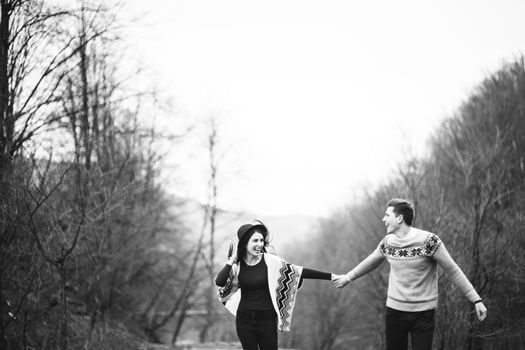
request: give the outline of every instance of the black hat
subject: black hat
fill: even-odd
[[[248,232],[251,230],[261,229],[264,233],[268,234],[268,230],[265,225],[261,222],[257,220],[258,224],[245,224],[239,227],[237,234],[238,240],[241,241],[242,237]]]

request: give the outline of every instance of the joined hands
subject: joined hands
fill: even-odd
[[[350,280],[346,274],[341,274],[343,275],[332,275],[332,282],[336,288],[342,288],[346,286],[350,281]]]

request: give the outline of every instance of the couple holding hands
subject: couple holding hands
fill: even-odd
[[[438,235],[413,227],[414,210],[410,202],[402,199],[392,199],[387,204],[383,219],[386,229],[386,235],[372,253],[347,274],[337,275],[292,264],[275,255],[266,252],[269,242],[269,231],[262,222],[242,225],[237,232],[238,241],[237,249],[230,249],[229,260],[215,278],[219,299],[236,318],[236,330],[243,349],[248,350],[275,350],[279,347],[277,331],[289,331],[297,292],[304,279],[314,279],[331,280],[337,288],[341,288],[378,267],[385,260],[389,262],[390,270],[386,307],[385,330],[387,350],[408,350],[408,334],[411,334],[412,350],[431,350],[434,328],[434,315],[438,300],[438,282],[437,265],[441,267],[472,304],[479,320],[483,321],[487,314],[487,310],[475,289],[450,255]]]

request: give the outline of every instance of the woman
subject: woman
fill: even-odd
[[[243,349],[248,350],[274,350],[278,349],[277,328],[281,331],[289,331],[297,291],[301,284],[303,279],[314,279],[333,280],[334,274],[317,271],[288,263],[276,255],[265,253],[269,243],[269,231],[261,221],[254,225],[250,224],[241,225],[237,233],[238,239],[237,250],[231,252],[227,263],[217,276],[215,282],[219,289],[219,298],[231,313],[236,316],[236,330]]]

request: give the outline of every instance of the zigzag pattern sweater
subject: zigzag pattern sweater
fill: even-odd
[[[277,314],[278,322],[278,330],[283,331],[290,331],[291,322],[297,293],[299,288],[303,267],[289,263],[276,255],[264,253],[263,258],[267,266],[268,280],[268,286],[273,306]],[[227,283],[224,287],[218,287],[218,298],[233,315],[236,315],[241,296],[241,290],[239,286],[238,278],[240,267],[238,262],[232,266]]]
[[[390,269],[387,300],[386,305],[391,308],[398,310],[411,312],[428,310],[436,308],[438,304],[438,280],[437,265],[441,267],[452,281],[472,303],[480,298],[470,282],[452,258],[442,242],[436,234],[412,227],[409,232],[402,240],[394,234],[387,235],[379,244],[375,251],[348,274],[350,279],[354,280],[378,267],[386,259],[390,265]]]

